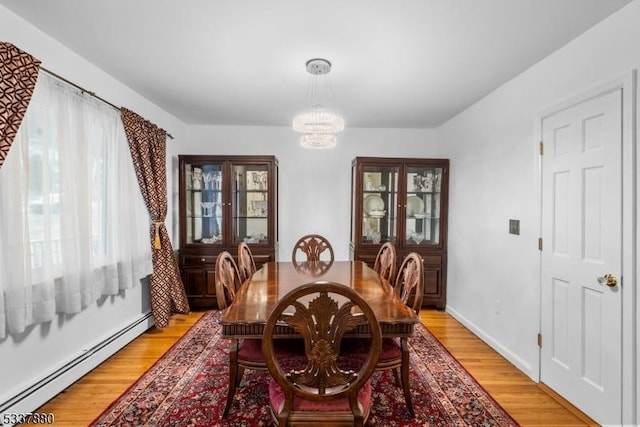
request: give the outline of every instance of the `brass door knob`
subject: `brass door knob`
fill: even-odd
[[[614,287],[617,286],[618,282],[616,276],[612,274],[605,274],[604,276],[598,277],[598,283],[602,285],[606,285],[610,287]]]

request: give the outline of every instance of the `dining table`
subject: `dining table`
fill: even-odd
[[[352,288],[364,298],[372,309],[381,328],[383,337],[401,337],[403,351],[408,351],[405,340],[413,334],[414,325],[420,321],[418,315],[401,300],[394,290],[391,284],[365,263],[361,261],[309,262],[286,262],[272,261],[265,264],[240,286],[231,305],[222,311],[220,321],[223,337],[232,339],[261,338],[269,315],[280,299],[293,289],[304,284],[321,281],[338,283]],[[285,325],[277,326],[276,337],[283,338],[296,335],[295,331]],[[369,336],[368,325],[363,324],[350,332],[351,336]]]

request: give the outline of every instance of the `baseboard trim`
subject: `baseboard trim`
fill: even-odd
[[[29,386],[7,401],[0,403],[0,413],[25,413],[32,412],[54,397],[83,376],[147,330],[155,324],[152,313],[147,313],[140,317],[81,354],[56,370]]]
[[[447,305],[446,312],[458,321],[483,341],[534,381],[538,382],[534,377],[534,371],[532,366],[505,347],[501,343],[497,341],[490,335],[486,333],[474,323],[451,307]]]

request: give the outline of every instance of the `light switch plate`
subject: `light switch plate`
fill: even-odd
[[[509,233],[512,234],[519,235],[520,233],[520,220],[513,219],[509,219]]]

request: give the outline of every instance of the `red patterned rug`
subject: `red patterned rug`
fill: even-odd
[[[246,370],[242,385],[237,390],[227,421],[220,419],[226,399],[228,375],[227,340],[221,338],[217,311],[206,313],[163,357],[93,422],[92,426],[266,426],[271,425],[267,397],[268,373]],[[373,379],[375,392],[373,407],[366,426],[514,426],[518,425],[431,334],[424,326],[419,325],[410,341],[411,359],[411,385],[416,418],[410,420],[401,389],[395,386],[391,372],[375,373]]]

